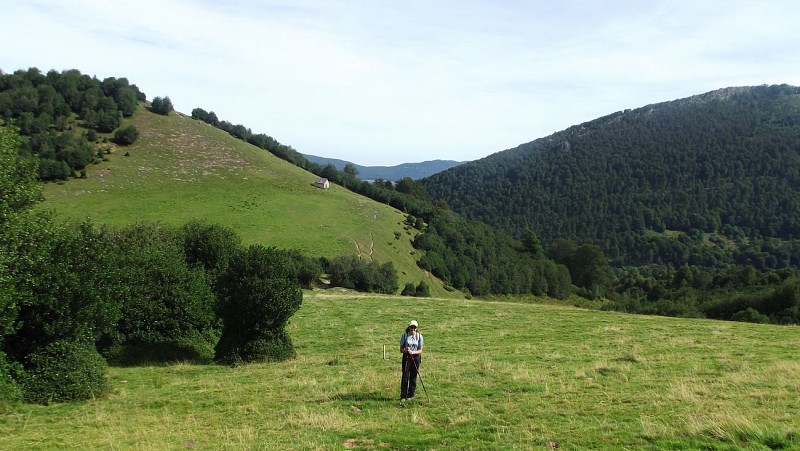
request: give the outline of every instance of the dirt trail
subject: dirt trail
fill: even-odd
[[[366,256],[369,261],[373,261],[374,245],[374,235],[370,231],[370,240],[369,251]],[[364,256],[358,243],[355,239],[351,238],[351,242],[352,241],[356,249],[357,255],[359,259],[364,259]]]
[[[355,240],[351,238],[351,240],[354,244],[356,249],[358,258],[361,259],[362,259],[362,254],[360,248],[358,244]]]

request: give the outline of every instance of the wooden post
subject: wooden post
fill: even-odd
[[[383,348],[383,358],[385,361],[386,357],[386,347],[384,343]]]

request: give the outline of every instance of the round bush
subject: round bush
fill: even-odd
[[[65,340],[55,342],[35,352],[29,356],[29,364],[26,372],[22,378],[22,388],[25,401],[34,403],[47,404],[54,402],[58,402],[89,399],[103,395],[107,392],[108,387],[105,375],[107,364],[88,340],[82,341],[69,341]]]

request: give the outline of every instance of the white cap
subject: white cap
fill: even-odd
[[[418,324],[416,320],[412,320],[409,325],[409,327],[411,326],[418,327]]]

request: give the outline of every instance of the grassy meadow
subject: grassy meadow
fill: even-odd
[[[620,314],[549,305],[443,299],[417,299],[315,291],[306,293],[302,307],[288,326],[299,355],[288,362],[232,367],[182,364],[109,369],[112,393],[101,400],[45,406],[25,405],[5,406],[0,419],[0,449],[620,449],[800,449],[800,328]],[[417,399],[399,404],[399,337],[410,319],[418,320],[427,345],[420,371],[429,399],[419,383]]]
[[[165,116],[152,113],[141,107],[125,124],[132,123],[140,132],[140,138],[131,146],[99,145],[112,151],[106,155],[107,161],[87,167],[87,178],[45,184],[43,208],[54,209],[60,217],[77,221],[89,218],[97,224],[126,225],[135,221],[156,222],[179,225],[193,219],[201,219],[231,227],[242,237],[245,243],[298,249],[310,256],[356,255],[382,263],[392,260],[397,270],[401,288],[407,282],[416,284],[425,279],[435,296],[462,296],[444,291],[441,282],[420,270],[416,264],[418,257],[411,244],[415,231],[404,226],[406,215],[395,209],[334,185],[327,191],[312,186],[316,176],[207,124],[176,113]]]

